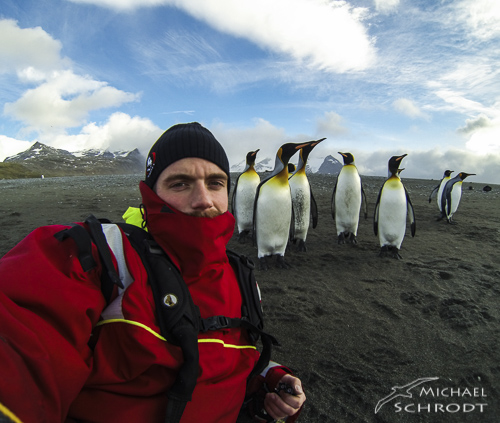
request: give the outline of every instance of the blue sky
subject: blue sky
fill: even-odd
[[[327,137],[311,154],[310,161],[315,168],[328,153],[341,160],[340,151],[353,153],[361,175],[386,175],[389,157],[406,152],[403,176],[438,180],[446,169],[478,174],[469,181],[500,183],[500,2],[488,0],[363,0],[351,1],[301,0],[1,0],[0,15],[0,159],[26,149],[36,140],[71,152],[89,148],[107,148],[113,151],[139,148],[144,154],[163,131],[178,122],[198,121],[210,129],[227,149],[231,165],[241,162],[248,151],[260,148],[257,161],[273,156],[281,144]]]

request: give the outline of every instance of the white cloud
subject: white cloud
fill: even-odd
[[[15,139],[2,135],[0,135],[0,163],[7,157],[12,156],[29,148],[30,148],[33,142],[24,141]]]
[[[255,119],[253,127],[230,127],[220,122],[209,126],[204,124],[214,135],[218,139],[225,149],[229,159],[231,166],[245,160],[247,152],[260,149],[258,154],[257,161],[266,158],[274,158],[279,147],[286,142],[293,142],[287,136],[283,128],[279,128],[264,119]]]
[[[500,178],[498,171],[500,164],[500,155],[484,155],[457,149],[450,149],[442,150],[438,148],[424,151],[409,149],[394,151],[386,151],[380,150],[375,152],[352,150],[356,160],[356,165],[361,175],[372,176],[387,176],[388,162],[391,156],[403,153],[409,154],[403,159],[402,166],[405,170],[402,174],[403,182],[405,178],[430,179],[439,180],[446,169],[450,169],[457,173],[462,171],[477,174],[466,180],[471,182],[500,184]]]
[[[489,40],[500,36],[500,2],[493,0],[463,0],[453,4],[457,19],[463,22],[471,35],[481,40]]]
[[[369,37],[362,21],[367,13],[366,9],[354,8],[345,1],[305,0],[256,0],[252,1],[216,0],[165,0],[151,1],[93,0],[72,0],[77,2],[88,3],[123,11],[128,11],[141,7],[148,7],[160,4],[177,7],[198,19],[207,23],[219,31],[249,40],[264,49],[289,56],[300,62],[329,71],[337,72],[360,71],[372,66],[375,60],[374,40]]]
[[[84,124],[90,112],[100,109],[119,106],[127,102],[137,101],[141,95],[126,92],[110,86],[105,82],[96,80],[89,76],[78,75],[70,68],[71,62],[61,57],[61,42],[55,40],[40,27],[21,29],[14,20],[0,20],[0,39],[8,39],[9,43],[0,43],[0,73],[15,73],[20,83],[35,86],[25,91],[18,100],[3,104],[3,113],[15,120],[23,122],[26,126],[21,132],[26,134],[34,132],[41,136],[49,134],[63,134],[66,128],[77,127]]]
[[[348,132],[347,128],[342,125],[343,118],[335,112],[331,111],[329,112],[325,112],[323,116],[317,119],[316,124],[316,130],[317,134],[322,137],[326,137],[330,136],[337,137]]]
[[[79,151],[89,149],[107,149],[111,151],[118,151],[123,150],[127,151],[138,148],[145,157],[153,144],[159,137],[163,133],[163,129],[159,128],[149,119],[136,116],[132,117],[124,113],[118,112],[112,114],[104,125],[100,126],[93,122],[83,127],[80,133],[76,135],[61,134],[56,136],[41,136],[40,141],[56,148],[60,148],[70,151]]]
[[[470,151],[482,154],[500,154],[500,118],[492,119],[485,115],[481,114],[475,118],[466,120],[466,124],[463,128],[459,128],[458,132],[470,137],[466,143],[466,148]]]
[[[413,119],[418,118],[427,118],[427,115],[411,100],[404,98],[399,98],[392,103],[393,107],[397,112],[409,117]]]
[[[382,13],[389,13],[396,9],[399,5],[400,4],[400,0],[374,0],[376,10]]]
[[[104,82],[94,80],[87,76],[79,76],[69,70],[52,72],[46,76],[46,81],[35,88],[28,90],[16,102],[4,104],[4,113],[17,120],[24,122],[30,129],[43,132],[48,130],[52,131],[62,128],[75,127],[83,124],[90,111],[110,107],[116,107],[126,102],[138,100],[139,95],[124,92],[108,85]]]
[[[464,93],[447,89],[440,89],[435,92],[436,95],[447,103],[447,107],[445,109],[453,111],[459,113],[471,114],[476,113],[484,113],[489,109],[481,103],[477,101],[471,100],[465,97]]]
[[[0,73],[23,72],[27,68],[35,68],[41,70],[50,70],[58,68],[68,63],[67,59],[61,58],[60,53],[62,46],[59,40],[55,40],[40,27],[20,29],[16,21],[8,19],[0,19],[0,39],[5,41],[0,43]]]

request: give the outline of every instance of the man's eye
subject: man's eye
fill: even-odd
[[[170,188],[182,188],[188,185],[184,182],[177,182],[172,184],[171,183]]]

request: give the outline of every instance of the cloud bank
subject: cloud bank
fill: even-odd
[[[124,12],[130,12],[138,8],[162,5],[176,7],[211,26],[217,30],[230,35],[246,39],[262,48],[291,58],[312,67],[334,72],[363,71],[374,64],[376,57],[374,41],[368,34],[362,22],[367,15],[367,9],[354,7],[343,1],[305,0],[256,0],[252,1],[212,0],[71,0],[74,2],[92,4]],[[381,5],[387,4],[388,0],[381,2]]]

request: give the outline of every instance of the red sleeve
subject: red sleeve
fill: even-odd
[[[78,252],[72,238],[59,242],[53,235],[66,226],[46,226],[34,231],[0,260],[0,332],[0,397],[4,406],[24,422],[47,422],[64,421],[68,408],[83,386],[90,372],[92,354],[87,344],[92,330],[98,319],[105,304],[100,289],[100,266],[84,272],[78,259]],[[97,262],[97,252],[94,246],[92,253]]]

